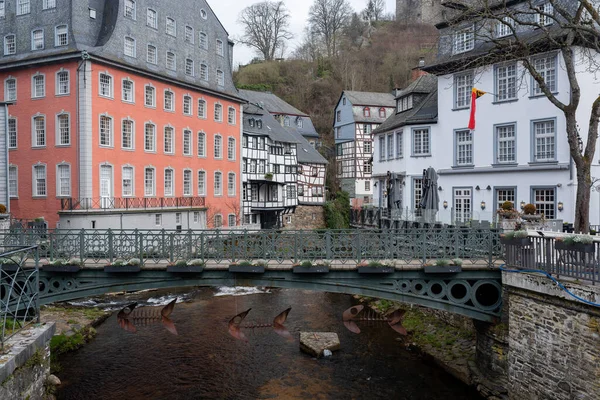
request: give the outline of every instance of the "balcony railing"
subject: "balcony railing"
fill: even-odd
[[[124,198],[103,197],[99,198],[85,198],[77,199],[75,198],[61,199],[61,211],[89,210],[100,210],[123,209],[127,210],[132,209],[152,209],[175,208],[205,207],[205,197],[174,197],[152,198]]]

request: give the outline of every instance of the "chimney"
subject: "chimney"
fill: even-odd
[[[421,68],[425,67],[425,61],[424,57],[420,57],[419,60],[418,66],[412,69],[412,72],[411,81],[415,81],[417,79],[422,76],[427,75],[427,72],[421,70]]]

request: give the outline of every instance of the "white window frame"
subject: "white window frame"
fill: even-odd
[[[167,69],[171,71],[176,71],[177,69],[177,58],[176,54],[172,51],[167,51],[166,54],[166,69]]]
[[[13,55],[16,54],[16,35],[14,34],[9,34],[4,37],[4,54],[5,56],[9,55]]]
[[[32,166],[33,175],[32,176],[32,197],[39,198],[48,197],[48,188],[47,169],[47,165],[42,163],[38,163]],[[43,180],[44,189],[44,193],[40,193],[38,185],[38,177],[37,171],[41,169],[43,172],[43,177],[40,177],[39,179]]]
[[[403,157],[403,139],[404,141],[403,134],[403,130],[400,130],[395,132],[396,148],[396,158],[398,159],[402,159]]]
[[[164,102],[163,107],[164,105],[164,110],[170,112],[175,112],[175,93],[170,89],[165,89],[164,92]]]
[[[193,195],[193,171],[190,169],[184,169],[183,172],[183,196],[188,197],[194,196]]]
[[[147,12],[146,25],[151,28],[156,29],[158,29],[158,16],[157,11],[151,8],[147,8]]]
[[[466,130],[455,130],[455,166],[472,166],[474,162],[474,151],[473,134],[471,130],[467,129]]]
[[[125,36],[124,39],[124,54],[125,56],[135,58],[136,56],[136,42],[135,38],[129,36]]]
[[[220,86],[224,86],[225,84],[224,73],[222,70],[218,69],[216,70],[217,84]]]
[[[557,93],[557,87],[558,71],[557,67],[558,63],[558,58],[556,54],[548,54],[533,58],[532,63],[535,70],[541,75],[551,93]],[[544,94],[540,86],[533,77],[531,77],[532,83],[532,91],[531,96],[543,96]]]
[[[155,197],[156,195],[156,168],[155,168],[151,166],[148,166],[144,168],[144,197]],[[148,172],[151,171],[152,175],[151,176],[151,181],[147,178],[149,178]],[[150,182],[151,186],[149,188],[148,184]]]
[[[193,151],[192,150],[193,146],[192,131],[189,127],[183,129],[182,140],[182,152],[184,156],[192,156]],[[187,144],[187,152],[186,149],[186,142]]]
[[[30,0],[17,0],[17,10],[16,14],[17,16],[29,14],[31,11],[31,7]]]
[[[237,222],[236,219],[237,219],[235,214],[228,214],[228,225],[229,227],[233,227],[237,226]],[[232,221],[233,218],[233,223]]]
[[[136,1],[134,0],[124,0],[124,17],[129,18],[133,20],[136,20]]]
[[[542,4],[540,4],[537,8],[541,11],[536,14],[535,22],[541,26],[548,26],[553,24],[554,22],[553,18],[544,14],[554,15],[554,9],[552,3],[547,2]]]
[[[127,164],[127,165],[122,166],[121,175],[121,189],[122,197],[129,198],[134,197],[135,193],[135,167],[131,165]],[[126,191],[125,183],[126,179],[131,181],[130,184],[130,191]],[[131,171],[131,177],[126,177],[125,171]]]
[[[166,125],[163,130],[163,150],[165,154],[175,155],[175,129],[174,127],[170,125]],[[168,130],[170,133],[170,140],[166,140],[168,139],[167,134]],[[169,150],[168,145],[170,145],[170,149]]]
[[[59,25],[55,27],[55,47],[61,47],[68,46],[69,42],[68,26],[66,25]],[[64,37],[64,41],[62,40]]]
[[[207,50],[208,48],[208,36],[205,32],[201,31],[199,33],[199,45],[201,49]]]
[[[44,10],[56,8],[56,0],[43,0],[42,5],[42,9]]]
[[[428,127],[421,128],[412,128],[412,141],[413,143],[412,148],[414,157],[431,156],[431,129]],[[419,142],[417,142],[417,135],[420,134]],[[425,146],[425,141],[426,143],[427,146]]]
[[[221,40],[220,39],[216,39],[216,54],[223,57],[224,55],[224,42]]]
[[[46,81],[45,78],[45,74],[37,72],[37,73],[33,75],[31,80],[32,84],[32,99],[35,99],[44,98],[46,94],[46,90],[45,85]],[[41,79],[42,84],[41,87],[41,93],[38,92],[38,88],[39,90],[37,79]]]
[[[201,63],[200,68],[200,73],[199,78],[204,81],[208,81],[209,72],[208,69],[208,65],[204,63]]]
[[[144,150],[145,152],[156,153],[156,124],[155,124],[151,122],[146,122],[144,125]],[[148,141],[148,132],[149,134],[148,128],[150,127],[153,129],[150,131],[151,135],[151,141]],[[151,148],[148,148],[148,144],[151,144]]]
[[[233,137],[229,137],[228,140],[228,146],[227,150],[228,158],[229,161],[235,161],[236,157],[236,139]]]
[[[187,25],[185,26],[184,37],[184,41],[193,45],[195,42],[195,35],[194,28],[191,26]]]
[[[190,58],[186,58],[185,61],[185,75],[193,77],[195,74],[194,60]]]
[[[387,160],[391,160],[395,158],[395,149],[394,142],[395,138],[393,133],[391,133],[386,135],[387,155]]]
[[[99,143],[98,141],[100,147],[107,147],[111,148],[114,147],[114,119],[110,115],[106,114],[101,114],[99,117],[98,133],[99,135]],[[108,132],[104,132],[105,135],[108,134],[108,144],[102,143],[103,131],[102,126],[104,121],[108,121],[108,126],[103,129],[108,128]]]
[[[106,97],[104,98],[114,99],[114,80],[113,76],[108,73],[107,71],[99,72],[99,88],[98,86],[99,91],[98,93],[100,97]],[[107,78],[106,82],[102,82],[103,77]]]
[[[165,31],[166,34],[175,37],[177,36],[176,31],[177,24],[175,19],[167,16],[165,22],[166,22]]]
[[[222,122],[223,116],[223,106],[219,103],[215,103],[214,108],[214,118],[215,122]]]
[[[222,172],[218,171],[214,171],[214,179],[213,183],[214,195],[216,197],[221,197],[223,194],[223,176]]]
[[[4,0],[0,0],[0,19],[3,18],[5,18],[6,8],[6,2]]]
[[[127,103],[131,103],[131,104],[135,103],[135,84],[133,80],[128,77],[122,79],[122,101]],[[128,95],[125,94],[127,93],[125,87],[127,82],[131,84],[129,97]]]
[[[56,115],[55,132],[56,146],[71,146],[71,133],[72,131],[71,126],[71,122],[70,113],[62,111]],[[63,136],[63,128],[61,125],[61,120],[66,117],[68,122],[67,130],[66,134],[68,135],[66,142],[63,142],[64,137]]]
[[[454,106],[455,109],[462,109],[469,108],[471,104],[473,84],[473,72],[468,72],[466,73],[462,73],[454,76],[454,93],[455,97]]]
[[[197,149],[198,157],[206,158],[206,133],[202,131],[197,132]]]
[[[70,71],[63,68],[60,69],[60,70],[56,72],[55,79],[55,95],[58,96],[65,96],[70,94]],[[61,76],[65,76],[66,74],[66,91],[62,91],[63,87],[61,85]]]
[[[148,44],[147,47],[146,61],[150,64],[156,65],[158,61],[157,56],[157,47],[151,44]]]
[[[144,95],[144,103],[146,107],[155,108],[156,108],[156,89],[153,85],[149,84],[145,84]],[[152,97],[151,95],[152,104],[148,104],[148,93],[149,95],[148,89],[151,89]]]
[[[494,128],[495,142],[495,151],[496,149],[495,162],[498,164],[513,164],[517,161],[516,157],[517,151],[516,147],[517,143],[516,136],[516,124],[513,123],[509,124],[496,125]],[[512,132],[512,139],[510,135]]]
[[[7,134],[8,138],[8,142],[7,144],[9,149],[17,149],[18,147],[18,122],[16,117],[10,116],[8,118],[8,130]],[[13,127],[13,126],[10,125],[14,125],[14,130]],[[14,121],[14,123],[10,122]]]
[[[8,184],[9,196],[11,198],[18,198],[19,187],[18,180],[19,182],[18,171],[18,166],[16,165],[10,164],[8,168],[9,180]]]
[[[495,34],[497,38],[507,37],[513,34],[513,30],[515,27],[515,21],[512,17],[508,16],[504,16],[501,21],[497,21],[496,26],[496,30]]]
[[[7,101],[13,101],[17,100],[17,78],[10,76],[9,76],[5,79],[4,84],[4,100]],[[8,84],[9,81],[14,81],[14,92],[12,93],[9,91]]]
[[[37,148],[42,148],[47,146],[48,138],[47,130],[46,115],[38,113],[32,117],[31,132],[32,130],[32,147]],[[41,136],[38,136],[36,121],[39,118],[41,118],[43,122],[43,130],[42,134],[43,140],[43,144],[40,144],[40,141],[37,139]]]
[[[72,180],[71,165],[68,163],[60,163],[56,165],[56,197],[62,198],[66,198],[71,197],[72,189]],[[68,179],[68,188],[66,192],[63,192],[62,179]],[[61,169],[66,169],[68,172],[68,177],[61,177]]]
[[[545,119],[535,120],[531,122],[532,136],[532,154],[533,158],[532,162],[552,162],[557,160],[557,123],[556,119],[549,118],[551,119]],[[551,122],[552,131],[548,131],[545,127],[543,132],[538,132],[537,127],[543,124],[547,124]],[[546,149],[544,152],[538,153],[538,146],[539,145]],[[544,153],[545,157],[539,155]]]
[[[121,149],[126,150],[135,150],[135,121],[129,117],[128,117],[121,119]],[[131,128],[130,136],[130,146],[128,147],[124,146],[125,129],[125,123],[129,124]]]
[[[219,229],[223,227],[223,218],[221,214],[216,214],[214,217],[214,227],[215,229]]]
[[[510,101],[517,100],[518,96],[518,65],[515,63],[504,64],[496,65],[494,69],[494,74],[496,98],[496,102]],[[505,89],[501,89],[501,86],[505,86]],[[514,91],[514,95],[510,95],[512,91]]]
[[[198,180],[197,183],[198,196],[206,196],[206,177],[207,175],[205,170],[198,170],[197,175]]]
[[[188,94],[184,94],[183,97],[183,104],[182,108],[183,110],[183,114],[187,116],[192,116],[192,112],[193,98]]]
[[[453,36],[453,54],[461,54],[473,50],[475,42],[475,29],[474,25],[471,25],[455,32]]]
[[[544,214],[544,218],[548,219],[552,219],[556,218],[557,192],[556,187],[531,187],[531,195],[532,199],[531,203],[535,205],[538,213]],[[552,209],[552,215],[547,215],[543,212],[546,207],[543,205],[551,205]],[[551,195],[553,200],[552,201],[548,200],[548,195]],[[538,194],[542,196],[544,200],[539,200]]]
[[[169,167],[164,169],[163,190],[164,197],[175,197],[175,172],[173,168]]]
[[[31,31],[31,49],[32,51],[36,51],[43,50],[45,47],[45,34],[43,29],[36,29]],[[40,34],[42,36],[36,38],[36,34]]]
[[[228,175],[227,191],[229,197],[235,197],[236,195],[236,174],[233,172],[229,172]]]
[[[199,97],[197,105],[197,110],[198,118],[205,119],[207,118],[207,101],[204,99]],[[202,109],[202,113],[199,111],[201,111],[201,107]]]
[[[221,135],[220,134],[216,134],[213,141],[214,149],[213,155],[214,159],[222,159],[223,157],[223,140]]]

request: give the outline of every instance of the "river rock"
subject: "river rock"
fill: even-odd
[[[52,374],[48,376],[47,380],[48,384],[49,384],[53,386],[60,386],[61,384],[61,383],[60,379],[56,376]]]
[[[332,352],[340,349],[340,342],[337,334],[330,332],[300,332],[300,350],[315,357],[322,357],[324,350],[328,350]]]

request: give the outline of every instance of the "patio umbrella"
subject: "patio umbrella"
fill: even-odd
[[[420,205],[422,209],[426,210],[426,220],[429,222],[434,222],[435,216],[439,209],[439,197],[437,189],[438,183],[438,176],[435,170],[431,166],[426,170],[424,170],[423,179],[423,193]]]

